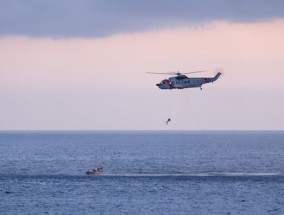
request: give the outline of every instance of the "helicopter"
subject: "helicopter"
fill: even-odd
[[[203,84],[212,83],[218,79],[221,75],[222,73],[222,69],[218,68],[219,69],[216,69],[218,73],[213,77],[201,77],[189,78],[184,74],[188,74],[205,72],[207,71],[198,71],[183,73],[178,72],[160,73],[147,72],[147,73],[152,74],[159,74],[176,75],[176,76],[165,79],[160,82],[161,83],[155,84],[161,89],[170,89],[168,90],[176,89],[195,88],[200,88],[202,91],[202,86]]]

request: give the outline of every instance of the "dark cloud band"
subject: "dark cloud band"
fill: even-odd
[[[179,0],[0,0],[0,35],[4,36],[13,35],[23,35],[35,37],[99,37],[111,35],[117,33],[149,30],[175,26],[196,24],[219,20],[224,20],[234,22],[257,22],[284,17],[284,1],[280,0]]]

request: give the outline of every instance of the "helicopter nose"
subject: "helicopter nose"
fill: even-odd
[[[162,85],[159,83],[155,85],[157,86],[157,87],[161,89],[162,89]]]

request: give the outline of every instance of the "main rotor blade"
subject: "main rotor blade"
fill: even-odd
[[[184,73],[178,72],[180,71],[174,72],[169,72],[161,73],[151,72],[147,72],[145,73],[152,74],[159,74],[174,75],[189,74],[195,73],[208,72],[205,70],[201,71],[196,71]]]
[[[163,74],[172,75],[169,73],[159,73],[151,72],[147,72],[145,73],[152,74]],[[175,72],[174,74],[176,74]]]
[[[207,70],[203,70],[201,71],[195,71],[191,72],[181,73],[179,74],[189,74],[198,73],[207,72]]]

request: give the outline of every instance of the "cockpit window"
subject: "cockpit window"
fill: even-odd
[[[161,80],[161,84],[166,84],[166,81],[164,79],[162,82]]]

